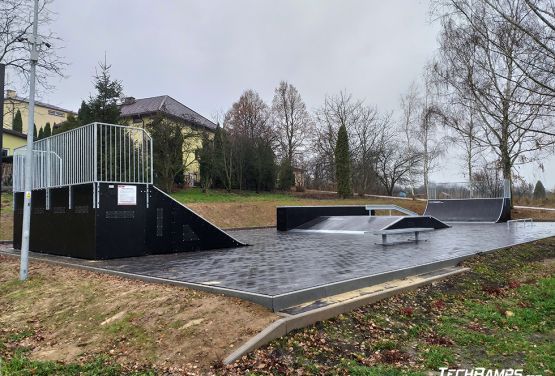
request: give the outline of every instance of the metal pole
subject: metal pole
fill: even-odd
[[[0,217],[1,215],[1,202],[2,192],[3,170],[3,125],[4,121],[3,117],[4,111],[4,97],[5,75],[5,64],[0,63],[0,88],[1,92],[0,99]]]
[[[31,201],[33,162],[33,140],[35,96],[35,81],[36,67],[38,59],[37,43],[38,35],[38,0],[34,0],[34,11],[33,34],[31,42],[30,64],[31,62],[30,78],[29,107],[28,114],[27,145],[25,155],[24,198],[22,233],[21,258],[20,273],[20,280],[26,280],[28,277],[28,259],[29,247],[31,211]]]

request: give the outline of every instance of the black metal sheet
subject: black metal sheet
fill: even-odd
[[[33,251],[82,258],[96,258],[94,230],[95,222],[94,212],[92,208],[92,184],[73,186],[73,193],[74,205],[72,209],[69,208],[69,187],[50,188],[50,209],[46,205],[46,190],[36,190],[32,192],[30,239],[29,249]],[[22,224],[24,197],[22,193],[14,193],[14,248],[21,249]]]
[[[150,188],[150,202],[146,224],[146,244],[149,252],[154,254],[226,248],[239,247],[245,245],[235,239],[182,204],[155,187]]]
[[[37,252],[88,259],[108,259],[167,253],[237,247],[245,245],[201,217],[189,209],[152,186],[136,184],[136,205],[118,205],[118,184],[100,183],[98,187],[98,208],[93,207],[95,196],[93,184],[72,186],[74,202],[70,205],[69,187],[50,189],[50,209],[46,205],[46,190],[33,191],[31,214],[30,250]],[[23,193],[14,193],[14,248],[21,249]]]
[[[369,216],[369,211],[363,206],[288,206],[286,207],[277,207],[277,229],[280,231],[287,231],[298,227],[319,217],[344,216]]]
[[[136,186],[136,205],[118,205],[118,184],[109,184],[103,183],[99,185],[99,207],[95,210],[96,226],[96,241],[97,245],[96,254],[96,258],[101,259],[107,259],[140,256],[148,254],[145,243],[145,227],[147,211],[146,206],[146,185],[142,184],[123,184]]]

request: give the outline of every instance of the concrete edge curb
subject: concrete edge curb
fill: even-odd
[[[382,300],[403,292],[411,291],[439,280],[468,271],[471,268],[461,267],[458,269],[438,275],[432,276],[423,280],[407,286],[391,288],[392,289],[377,292],[330,305],[296,315],[291,315],[280,319],[270,324],[260,332],[248,340],[224,359],[224,364],[230,364],[250,352],[274,340],[287,334],[293,330],[309,326],[319,321],[323,321],[353,310],[362,306]]]

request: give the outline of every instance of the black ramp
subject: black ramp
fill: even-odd
[[[510,219],[510,199],[496,198],[494,199],[457,199],[435,200],[429,200],[424,215],[432,216],[442,221],[449,222],[504,222]]]
[[[325,216],[319,217],[296,228],[295,230],[305,230],[327,232],[355,232],[376,231],[388,226],[402,218],[403,217],[391,216]]]
[[[244,246],[245,244],[237,240],[190,209],[152,185],[150,192],[150,200],[146,224],[146,247],[150,253],[164,253],[229,248]]]
[[[386,230],[414,228],[430,228],[439,229],[448,228],[449,226],[433,217],[427,216],[323,216],[308,222],[293,230],[297,231],[339,233],[359,233]]]
[[[289,206],[277,207],[277,231],[288,231],[320,217],[339,216],[367,216],[371,213],[363,206],[346,205],[342,206]]]
[[[385,230],[406,229],[413,228],[429,228],[440,229],[449,228],[450,226],[435,218],[431,216],[405,216],[396,221],[392,223],[388,226],[383,228]]]

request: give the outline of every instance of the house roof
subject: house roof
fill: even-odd
[[[35,105],[63,112],[73,114],[77,114],[73,111],[62,108],[61,107],[49,104],[39,101],[35,101]],[[28,99],[22,97],[16,96],[6,96],[4,100],[6,102],[11,100],[26,103],[28,103]]]
[[[216,129],[217,125],[178,101],[167,95],[146,98],[136,99],[130,103],[125,103],[120,106],[121,114],[122,117],[131,117],[156,113],[160,112],[166,114],[176,117],[183,120],[212,130]]]
[[[4,128],[2,131],[4,132],[2,133],[13,135],[13,136],[21,138],[26,139],[26,134],[16,131],[15,131],[11,129]]]

